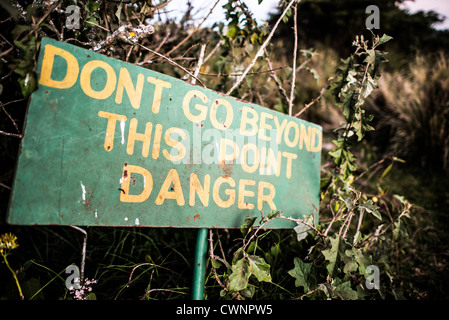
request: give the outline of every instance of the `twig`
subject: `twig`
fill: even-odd
[[[295,88],[296,74],[296,69],[297,49],[298,44],[297,23],[297,5],[296,3],[293,7],[294,11],[294,47],[293,58],[292,75],[292,79],[290,95],[289,100],[289,115],[292,116],[293,104]]]
[[[130,284],[134,271],[138,268],[145,265],[156,266],[155,264],[149,263],[143,263],[141,264],[140,264],[134,267],[131,272],[129,278],[128,282],[126,286],[127,287],[131,286],[130,285]]]
[[[17,134],[5,132],[1,130],[0,129],[0,134],[4,135],[9,136],[20,138],[24,137],[20,134]]]
[[[212,13],[213,11],[220,1],[221,0],[217,0],[213,6],[210,10],[208,14],[202,21],[195,29],[195,30],[186,37],[167,53],[166,54],[167,56],[171,56],[169,55],[176,50],[182,45],[189,39],[199,30],[202,25],[208,18]]]
[[[279,80],[274,72],[271,72],[270,76],[273,78],[277,86],[280,93],[288,104],[290,103],[289,100],[289,96],[288,98],[287,93],[285,90],[282,86]],[[266,59],[269,67],[272,70],[274,70],[271,63],[271,60],[269,59],[268,52],[265,50]]]
[[[254,65],[256,61],[263,53],[266,47],[271,40],[278,26],[287,12],[293,4],[294,3],[298,1],[296,0],[291,0],[277,21],[270,33],[265,41],[259,49],[255,56],[243,73],[237,80],[230,90],[228,90],[227,95],[229,95],[238,87],[245,77],[249,71]]]
[[[48,16],[51,12],[53,12],[56,7],[60,4],[61,0],[58,0],[51,6],[41,18],[33,27],[20,41],[26,40],[29,36],[35,32],[39,26]]]
[[[210,57],[218,50],[221,45],[225,43],[226,42],[222,39],[220,39],[220,40],[210,53],[207,55],[203,62],[203,63],[207,62]]]
[[[164,291],[176,293],[182,294],[186,294],[186,293],[178,291],[166,289],[151,289],[147,291],[144,295],[144,296],[141,297],[140,300],[144,300],[146,296],[150,294],[151,292],[158,291]]]
[[[92,50],[98,52],[96,51],[104,50],[108,47],[115,43],[116,40],[130,44],[137,44],[148,35],[153,33],[156,31],[152,25],[144,25],[142,24],[136,27],[133,27],[132,24],[127,24],[121,26],[116,30],[109,36],[104,40],[99,42],[92,46]]]
[[[207,44],[202,44],[201,46],[200,55],[198,61],[198,63],[194,72],[194,77],[191,81],[191,84],[196,84],[196,80],[198,77],[198,75],[203,63],[204,56],[206,45]]]
[[[356,238],[360,230],[364,214],[365,209],[364,211],[363,209],[360,213],[359,219],[356,231],[354,237],[353,241],[353,245],[356,245]]]
[[[80,273],[81,273],[80,277],[80,281],[82,282],[84,278],[85,260],[86,255],[87,239],[87,232],[83,229],[79,227],[75,226],[70,226],[73,228],[83,233],[84,235],[83,246],[82,251],[82,255]]]
[[[86,20],[85,22],[89,24],[99,28],[108,32],[110,32],[110,30],[96,23]]]
[[[294,115],[294,117],[298,117],[315,103],[320,100],[323,95],[329,90],[332,84],[336,79],[338,77],[334,77],[329,83],[327,87],[323,88],[320,92],[319,96],[315,98],[307,104],[306,104],[304,108]]]
[[[171,64],[181,69],[187,73],[192,77],[196,79],[205,89],[206,87],[203,82],[192,74],[192,73],[182,66],[178,64],[171,59],[161,54],[138,43],[138,45],[142,48],[147,50],[156,55],[165,59]]]
[[[155,49],[154,51],[158,52],[166,42],[170,36],[171,34],[170,30],[167,30],[167,34],[165,36],[159,44]],[[148,63],[152,63],[152,59],[151,61],[153,55],[151,55],[145,59],[146,60],[135,64],[139,65],[142,65]]]
[[[0,183],[0,186],[6,189],[10,190],[12,189],[8,186],[2,183]]]
[[[16,130],[20,135],[20,131],[16,123],[9,113],[8,113],[4,107],[4,106],[2,103],[1,106],[3,110],[11,121],[16,129]]]
[[[209,239],[210,255],[211,259],[217,260],[214,254],[213,249],[213,232],[211,228],[209,231]],[[218,283],[223,289],[227,290],[226,286],[224,285],[223,284],[220,279],[214,266],[212,264],[212,269],[214,273],[215,278]]]
[[[377,166],[381,164],[386,160],[390,158],[391,157],[386,157],[388,158],[384,158],[370,166],[368,169],[363,172],[357,177],[353,180],[355,181],[359,180],[361,178],[372,169]]]
[[[200,72],[199,74],[206,76],[217,77],[224,77],[222,76],[230,77],[234,77],[242,75],[242,73],[227,73],[229,74],[224,73],[214,74],[210,73],[206,73]],[[267,73],[273,73],[274,75],[274,71],[281,70],[286,68],[286,66],[281,66],[283,67],[279,67],[267,70],[261,71],[252,72],[248,72],[248,75],[255,75]],[[204,63],[206,61],[203,61],[203,65]]]

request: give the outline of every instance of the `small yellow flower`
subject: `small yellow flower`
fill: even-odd
[[[6,234],[2,234],[0,240],[0,250],[3,254],[3,250],[6,249],[11,250],[16,248],[19,246],[17,242],[17,238],[14,234],[10,233],[4,233]]]
[[[354,180],[354,176],[352,175],[350,175],[348,179],[348,183],[351,184],[352,184]]]
[[[132,37],[136,36],[135,35],[135,33],[133,32],[129,32],[129,35]]]

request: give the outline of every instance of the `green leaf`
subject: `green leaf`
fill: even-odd
[[[213,268],[217,269],[221,267],[222,264],[217,260],[215,259],[211,259],[211,263],[213,267]]]
[[[249,264],[246,258],[245,257],[235,262],[237,263],[233,264],[231,269],[232,271],[231,275],[229,277],[229,286],[230,284],[229,290],[232,292],[237,292],[246,288],[248,284],[249,276],[250,278],[251,273],[249,270]]]
[[[26,78],[19,78],[18,81],[20,85],[22,94],[25,98],[32,94],[31,93],[37,89],[37,83],[35,74],[31,72],[24,77]]]
[[[398,219],[398,220],[394,222],[393,236],[395,241],[408,237],[407,225],[403,219]]]
[[[232,39],[234,39],[237,35],[238,31],[238,27],[234,24],[230,24],[228,27],[228,32],[227,30],[226,36]]]
[[[95,293],[91,292],[87,295],[86,299],[89,300],[97,300]]]
[[[258,34],[257,33],[253,33],[250,38],[250,40],[252,44],[256,44],[258,42],[259,38]]]
[[[300,241],[306,238],[307,237],[307,233],[311,228],[306,224],[313,225],[314,223],[313,216],[312,214],[307,216],[302,220],[306,223],[298,222],[298,223],[296,227],[294,227],[294,231],[297,233],[297,240]]]
[[[258,280],[259,281],[270,282],[272,281],[270,271],[270,265],[266,263],[264,259],[258,256],[254,255],[248,255],[249,269],[249,270]]]
[[[11,32],[11,33],[13,40],[17,40],[20,36],[20,35],[26,31],[28,31],[32,28],[30,26],[26,25],[16,25],[12,31]]]
[[[369,213],[370,213],[375,217],[380,220],[382,220],[382,217],[380,212],[378,211],[379,207],[378,207],[375,205],[374,205],[372,200],[368,200],[367,202],[358,206],[359,210],[365,210]]]
[[[331,151],[328,152],[329,155],[335,158],[340,158],[341,156],[342,149],[340,148],[336,148],[338,149],[335,149]]]
[[[346,250],[344,255],[342,259],[345,264],[344,269],[343,267],[343,272],[347,274],[354,272],[358,270],[358,264],[355,259],[356,251],[355,253],[356,249],[355,248],[351,248],[351,250]]]
[[[240,294],[244,297],[250,299],[252,298],[255,292],[255,287],[253,286],[248,286],[248,287],[240,291]]]
[[[329,275],[333,276],[335,272],[335,267],[337,263],[337,260],[340,254],[340,237],[337,233],[335,236],[330,238],[330,240],[331,248],[322,251],[322,253],[327,261],[329,261],[328,265],[326,267],[328,271]]]
[[[401,196],[396,194],[392,196],[394,197],[394,198],[401,202],[402,205],[403,203],[403,206],[406,202],[407,201],[404,196]]]
[[[87,10],[91,13],[97,11],[99,7],[99,2],[97,1],[88,1],[87,6],[86,5]]]
[[[358,299],[358,295],[356,291],[351,288],[351,284],[350,280],[340,284],[335,287],[334,294],[335,294],[340,298],[344,300],[354,300]]]
[[[281,212],[282,211],[271,210],[268,216],[269,219],[272,219],[277,217],[280,216]]]
[[[377,47],[378,46],[387,42],[391,40],[392,39],[394,38],[385,34],[384,33],[377,43]]]
[[[294,268],[288,271],[288,274],[295,278],[295,286],[297,287],[302,286],[306,292],[312,289],[315,285],[315,280],[311,273],[312,263],[307,263],[303,262],[300,258],[294,257]]]
[[[245,235],[247,234],[257,218],[258,217],[249,217],[251,218],[246,218],[243,224],[241,225],[240,230],[241,231],[243,235]]]
[[[393,165],[393,163],[391,163],[384,171],[381,176],[380,179],[381,180],[388,176],[392,169]]]

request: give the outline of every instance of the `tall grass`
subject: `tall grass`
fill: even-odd
[[[443,170],[447,173],[449,172],[449,57],[441,51],[432,57],[416,56],[407,69],[383,74],[379,82],[379,89],[374,92],[369,104],[375,114],[377,141],[385,153],[390,153],[406,158],[407,162]]]

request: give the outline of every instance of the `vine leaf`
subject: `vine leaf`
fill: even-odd
[[[309,230],[312,229],[306,224],[313,225],[314,221],[314,218],[312,214],[307,216],[303,218],[304,224],[302,221],[298,221],[297,225],[298,226],[294,227],[294,230],[297,234],[297,240],[300,241],[306,238]]]
[[[337,260],[340,255],[340,237],[338,234],[330,238],[331,248],[322,251],[322,253],[327,261],[329,261],[329,262],[326,268],[327,268],[329,275],[333,276],[335,271],[335,267],[337,262]]]
[[[350,281],[346,281],[336,286],[334,293],[336,295],[340,298],[344,300],[354,300],[358,299],[358,295],[357,291],[353,290],[351,287],[351,283]]]
[[[375,217],[381,221],[382,219],[381,213],[378,211],[379,207],[375,205],[374,204],[372,200],[368,200],[367,202],[358,206],[358,207],[360,211],[365,210],[369,213],[370,213]]]
[[[295,286],[297,287],[301,286],[304,287],[305,292],[309,291],[310,290],[314,287],[315,287],[315,280],[311,274],[311,271],[312,263],[307,263],[303,262],[300,258],[295,257],[294,260],[294,268],[288,271],[288,274],[295,278]]]
[[[230,286],[229,288],[230,292],[237,292],[246,289],[248,286],[248,282],[251,275],[253,275],[260,281],[271,282],[270,265],[266,263],[264,259],[258,256],[254,255],[245,255],[245,256],[239,260],[234,263],[231,268],[232,273],[229,277],[229,282]]]
[[[254,275],[258,280],[259,281],[271,282],[270,265],[266,263],[264,259],[258,256],[254,255],[248,255],[249,269],[250,273]]]
[[[390,40],[394,38],[385,34],[383,34],[381,38],[379,40],[376,45],[378,46],[384,43],[385,43]]]
[[[251,273],[249,270],[249,266],[248,262],[246,258],[242,258],[232,265],[232,273],[229,277],[229,286],[230,284],[229,290],[232,292],[237,292],[246,288],[248,284],[249,276],[250,278]]]

